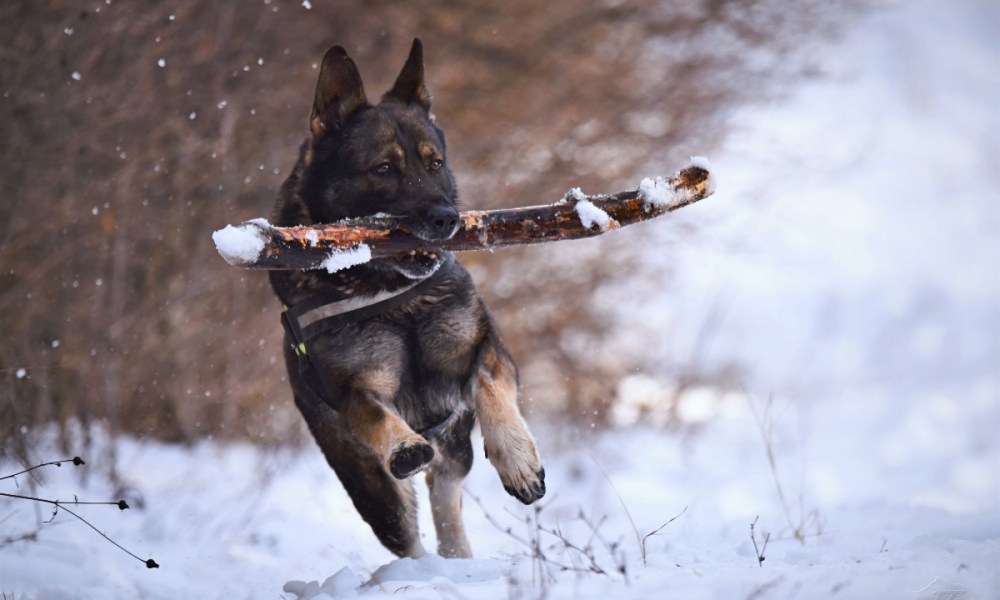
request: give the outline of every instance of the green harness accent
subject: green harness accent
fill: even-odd
[[[296,343],[292,343],[291,347],[297,357],[301,358],[307,356],[307,350],[304,342],[300,342]],[[286,304],[284,304],[282,310],[282,323],[287,333],[289,333],[289,327],[286,322],[287,317],[285,313],[288,313],[290,307]]]

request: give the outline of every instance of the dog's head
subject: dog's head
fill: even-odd
[[[393,86],[376,106],[368,102],[357,67],[341,46],[334,46],[324,55],[310,121],[311,136],[308,145],[301,189],[302,197],[314,222],[333,222],[341,219],[376,215],[382,213],[399,216],[414,235],[431,242],[449,239],[458,229],[457,193],[453,177],[447,166],[444,134],[435,124],[430,112],[430,96],[425,85],[422,44],[415,38],[408,59]],[[422,269],[395,260],[385,265],[410,276],[419,276]]]

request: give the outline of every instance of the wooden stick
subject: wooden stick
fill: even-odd
[[[555,204],[522,208],[460,212],[460,227],[453,237],[445,241],[427,242],[411,234],[396,216],[380,216],[347,220],[332,224],[288,227],[275,227],[260,218],[216,231],[213,235],[218,251],[230,264],[247,268],[288,270],[326,268],[332,271],[377,258],[414,253],[432,253],[442,251],[490,250],[501,247],[592,237],[623,226],[655,218],[706,198],[714,192],[714,182],[706,159],[695,158],[690,165],[668,178],[644,179],[638,189],[607,195],[584,196],[577,187]]]

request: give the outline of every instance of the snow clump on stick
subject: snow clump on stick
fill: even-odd
[[[580,219],[581,223],[585,228],[589,229],[596,224],[602,232],[607,231],[614,221],[607,212],[598,207],[588,200],[584,199],[576,201],[575,209]]]
[[[331,273],[369,262],[372,258],[371,248],[366,244],[361,243],[355,248],[343,250],[333,249],[327,259],[323,262],[321,266]]]
[[[673,188],[668,179],[661,177],[656,178],[644,178],[640,183],[639,190],[641,198],[649,205],[659,208],[664,208],[690,201],[694,198],[694,192],[684,187]],[[688,166],[703,169],[709,173],[706,184],[704,196],[712,195],[715,190],[715,183],[710,164],[707,158],[700,156],[695,156],[690,159]]]
[[[213,233],[212,238],[220,255],[231,265],[240,266],[253,263],[257,260],[267,243],[267,239],[261,228],[271,227],[265,219],[255,219],[247,223],[236,226],[228,225],[224,228]]]

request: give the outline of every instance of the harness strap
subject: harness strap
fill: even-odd
[[[397,290],[385,291],[370,297],[355,297],[333,302],[324,302],[321,296],[309,298],[293,306],[286,306],[281,315],[281,321],[286,333],[286,339],[297,356],[299,375],[316,402],[323,402],[339,412],[341,401],[334,399],[334,395],[329,393],[321,378],[317,367],[308,352],[308,343],[323,334],[334,334],[354,323],[359,323],[400,306],[419,295],[436,282],[454,266],[454,255],[447,254],[445,260],[436,271],[429,276]],[[442,421],[417,433],[429,439],[450,426],[459,416],[458,412],[453,412]]]
[[[452,426],[468,409],[459,408],[453,411],[441,421],[433,425],[416,432],[429,440],[434,438]]]

